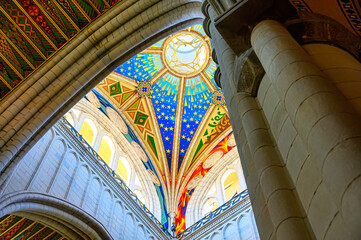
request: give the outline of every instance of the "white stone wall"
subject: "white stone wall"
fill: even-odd
[[[131,199],[130,195],[123,190],[114,179],[95,159],[89,152],[72,133],[70,133],[63,123],[59,122],[41,138],[39,142],[25,155],[9,178],[0,194],[0,199],[4,199],[15,193],[28,192],[55,197],[65,205],[72,205],[77,207],[87,214],[106,229],[114,239],[167,239],[160,229],[151,219],[146,216],[145,212],[136,205],[135,201]],[[15,212],[23,210],[14,208]],[[53,214],[50,210],[49,217]],[[0,205],[4,203],[0,200]]]
[[[193,233],[189,235],[184,238],[186,240],[196,239],[213,240],[259,240],[259,238],[253,212],[251,208],[250,202],[248,196],[246,198],[233,206],[225,212],[219,215],[207,223],[202,227],[198,229]]]

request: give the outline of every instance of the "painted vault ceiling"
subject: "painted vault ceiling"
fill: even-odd
[[[121,1],[117,0],[0,0],[0,100],[17,86],[26,79],[39,67],[55,53],[66,44],[83,29]],[[318,13],[331,17],[341,23],[357,35],[361,36],[361,28],[360,5],[359,1],[353,0],[288,0],[298,11],[304,11]],[[174,62],[173,72],[184,71],[183,67]]]
[[[85,27],[96,19],[116,4],[119,0],[0,0],[0,99],[2,98],[26,78],[36,69],[69,41]]]
[[[48,227],[45,226],[35,221],[22,217],[14,215],[6,215],[0,218],[0,239],[9,240],[17,240],[22,239],[31,240],[35,240],[39,239],[44,240],[65,240],[67,239],[57,232]]]
[[[211,51],[209,39],[204,32],[202,25],[196,25],[174,34],[156,43],[132,58],[116,69],[92,91],[102,103],[107,98],[133,131],[141,147],[135,149],[144,161],[144,165],[154,178],[154,183],[166,196],[168,204],[165,208],[168,213],[173,211],[176,215],[177,233],[185,229],[185,216],[187,204],[198,183],[217,161],[233,148],[235,144],[223,94],[221,90],[216,86],[213,75],[217,67],[211,58]],[[209,158],[206,164],[202,163]],[[145,152],[149,158],[144,157]]]
[[[147,157],[143,159],[145,166],[153,178],[161,203],[172,205],[162,207],[167,220],[167,208],[176,213],[177,233],[185,229],[185,215],[187,204],[197,184],[217,161],[235,146],[234,140],[222,92],[215,84],[213,77],[216,67],[211,58],[211,50],[208,38],[199,24],[172,35],[158,42],[120,66],[108,77],[102,81],[94,92],[104,105],[111,104],[120,114],[132,130],[127,136],[130,140],[137,140],[139,152],[145,151]],[[61,48],[65,46],[74,36],[116,4],[118,0],[0,0],[0,100],[9,93]],[[358,1],[334,0],[326,3],[326,1],[302,0],[298,1],[288,0],[299,11],[318,12],[334,18],[343,24],[356,34],[361,35],[359,5]]]

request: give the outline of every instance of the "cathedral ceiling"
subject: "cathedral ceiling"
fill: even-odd
[[[14,215],[6,215],[0,218],[0,239],[12,240],[14,239],[35,240],[39,239],[44,240],[64,240],[68,239],[50,228],[43,225],[37,222],[30,220],[26,218]]]
[[[201,25],[196,25],[168,37],[158,42],[120,66],[97,86],[118,108],[126,119],[133,127],[144,144],[157,170],[157,174],[161,177],[168,189],[174,189],[176,184],[181,185],[182,181],[205,151],[228,132],[231,128],[223,94],[216,85],[213,77],[216,66],[211,57],[211,50],[208,37],[204,33]]]
[[[112,7],[118,0],[17,0],[1,0],[0,5],[0,99],[2,98],[27,77],[44,62],[48,59],[68,42],[79,32],[86,26]]]
[[[185,214],[187,205],[194,190],[200,181],[216,162],[235,147],[235,143],[223,94],[214,81],[214,74],[216,66],[211,57],[211,51],[209,39],[204,32],[202,25],[196,25],[174,34],[156,43],[132,58],[116,69],[95,88],[92,94],[87,94],[87,99],[99,107],[102,112],[112,119],[105,107],[110,106],[120,114],[131,130],[122,131],[126,137],[132,139],[131,143],[141,159],[153,180],[161,201],[165,204],[164,195],[166,195],[170,206],[162,207],[166,214],[170,209],[177,214],[177,222],[181,231],[185,229]]]

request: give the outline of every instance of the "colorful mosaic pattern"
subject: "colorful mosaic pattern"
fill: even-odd
[[[189,186],[192,181],[197,178],[201,179],[208,173],[213,166],[207,168],[203,168],[205,167],[203,163],[214,153],[219,151],[222,153],[221,157],[227,154],[230,150],[235,147],[228,144],[228,139],[232,136],[233,132],[231,132],[214,147],[208,154],[204,159],[192,173],[191,177],[190,177],[186,186],[182,193],[181,197],[178,204],[178,209],[176,217],[176,223],[175,221],[176,227],[176,235],[182,233],[186,228],[186,213],[188,204],[191,197],[194,191],[197,186],[196,184],[192,184]]]
[[[82,30],[86,26],[97,18],[110,8],[114,6],[117,1],[93,0],[55,0],[51,1],[47,0],[0,0],[0,7],[0,100],[28,76],[61,47],[67,43],[71,38]]]
[[[202,155],[208,149],[230,130],[230,125],[228,115],[224,105],[224,99],[221,89],[217,87],[214,81],[214,73],[217,65],[212,61],[210,43],[201,25],[195,25],[161,40],[115,69],[113,73],[98,85],[99,89],[113,102],[117,109],[126,119],[139,138],[139,144],[147,148],[151,162],[155,167],[154,172],[163,179],[159,183],[167,190],[169,200],[172,195],[184,190],[173,186],[180,185],[187,174],[192,174],[189,169]]]
[[[4,215],[0,220],[0,239],[29,239],[36,240],[40,239],[63,240],[67,239],[52,229],[32,220],[14,215]]]

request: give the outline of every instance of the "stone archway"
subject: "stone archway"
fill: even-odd
[[[8,214],[13,214],[33,220],[51,228],[70,239],[113,239],[103,225],[90,215],[79,208],[67,202],[55,197],[44,194],[32,192],[19,192],[9,195],[8,195],[0,200],[0,216]]]

